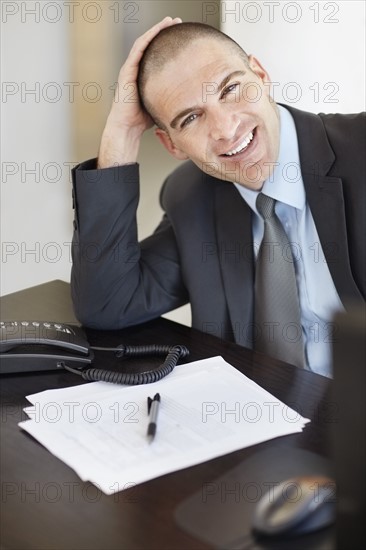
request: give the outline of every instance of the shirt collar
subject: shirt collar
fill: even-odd
[[[264,183],[261,191],[276,200],[294,207],[301,210],[305,207],[306,200],[304,186],[301,174],[300,161],[297,136],[295,125],[292,116],[289,111],[280,105],[278,106],[280,117],[280,145],[278,158],[272,174]],[[244,199],[252,209],[257,213],[255,205],[257,196],[259,192],[247,188],[240,184],[234,182],[234,184]]]

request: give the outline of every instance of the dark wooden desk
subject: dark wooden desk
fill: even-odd
[[[26,418],[22,410],[28,403],[24,397],[30,393],[82,383],[80,378],[64,371],[15,375],[4,375],[1,379],[1,477],[2,486],[0,542],[2,550],[51,549],[63,550],[162,549],[199,549],[208,547],[183,532],[175,523],[173,513],[178,504],[209,481],[215,479],[260,449],[277,445],[310,450],[325,456],[329,455],[329,427],[336,419],[329,393],[330,382],[322,377],[267,358],[238,346],[215,338],[164,319],[159,319],[150,323],[120,331],[100,332],[87,330],[89,341],[109,345],[124,342],[132,344],[143,343],[185,344],[191,351],[190,361],[219,355],[288,405],[312,420],[303,433],[292,435],[239,451],[175,473],[164,476],[112,496],[103,495],[91,484],[82,482],[72,470],[19,428],[16,423]],[[9,320],[26,319],[74,322],[69,293],[69,285],[60,281],[56,281],[3,297],[1,301],[1,318]],[[293,548],[306,548],[302,544],[298,547],[294,542]]]

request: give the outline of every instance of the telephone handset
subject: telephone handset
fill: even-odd
[[[163,378],[173,370],[180,359],[189,356],[189,350],[184,346],[178,345],[174,346],[162,345],[132,346],[121,344],[113,348],[109,348],[90,346],[81,328],[56,322],[36,321],[0,321],[0,374],[61,369],[80,375],[86,381],[103,381],[121,384],[135,385],[155,382]],[[157,368],[143,372],[118,372],[90,367],[94,357],[93,350],[114,352],[117,358],[152,356],[165,356],[164,362]]]
[[[90,365],[94,356],[83,332],[79,327],[54,322],[28,321],[0,321],[0,374],[44,370],[63,369],[65,363],[74,368],[82,368]]]

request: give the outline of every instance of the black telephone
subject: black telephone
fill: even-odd
[[[49,370],[64,368],[65,362],[71,367],[79,369],[86,367],[92,362],[94,355],[83,332],[79,327],[54,322],[22,320],[24,321],[0,321],[0,374]]]
[[[79,375],[86,381],[104,381],[113,383],[134,385],[150,383],[160,380],[172,371],[180,359],[189,356],[189,351],[185,346],[179,345],[174,346],[164,345],[131,346],[122,344],[112,348],[97,347],[89,345],[81,328],[56,322],[24,320],[20,321],[0,321],[0,374],[63,369]],[[116,357],[121,358],[128,357],[165,356],[164,363],[152,370],[138,373],[109,371],[92,367],[91,364],[94,359],[94,354],[92,350],[114,352]]]

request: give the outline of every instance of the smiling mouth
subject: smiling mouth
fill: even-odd
[[[234,157],[239,154],[246,150],[252,141],[254,137],[255,133],[255,128],[253,131],[249,132],[249,133],[236,148],[228,151],[228,152],[221,155],[219,156],[228,157]]]

